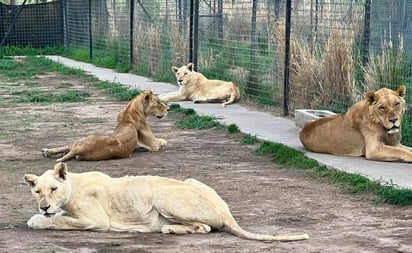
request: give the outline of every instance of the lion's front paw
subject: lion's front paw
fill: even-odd
[[[48,157],[49,156],[48,151],[50,149],[45,148],[40,151],[42,151],[42,155],[45,157]]]
[[[159,140],[161,147],[168,145],[167,144],[167,140],[159,138]]]
[[[36,214],[29,219],[27,223],[28,227],[34,229],[43,229],[47,228],[47,223],[49,218],[48,218],[45,216],[40,214]]]

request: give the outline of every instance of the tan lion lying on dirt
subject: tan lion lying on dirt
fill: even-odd
[[[141,147],[145,148],[150,151],[157,151],[163,146],[167,145],[167,141],[154,136],[145,119],[150,115],[161,118],[167,115],[168,109],[167,105],[162,102],[158,97],[153,94],[152,90],[147,89],[132,100],[128,104],[119,114],[117,118],[117,125],[114,131],[111,135],[91,135],[77,141],[70,146],[66,146],[55,148],[42,150],[44,156],[47,157],[62,153],[66,155],[55,161],[62,162],[74,158],[78,160],[105,160],[115,158],[128,158],[136,148]]]
[[[157,232],[178,234],[199,233],[208,233],[213,229],[220,229],[243,238],[255,240],[267,240],[290,241],[308,239],[308,234],[276,236],[256,234],[244,231],[237,223],[232,216],[227,205],[212,188],[194,179],[182,181],[169,178],[153,176],[129,176],[118,178],[113,178],[100,172],[68,173],[66,163],[57,163],[53,170],[49,170],[40,176],[32,174],[25,174],[24,179],[31,187],[31,192],[37,201],[40,214],[33,215],[27,223],[30,228],[38,229],[120,231],[150,233]],[[61,216],[61,210],[67,213]]]
[[[401,144],[401,130],[402,118],[405,111],[405,101],[404,99],[406,92],[405,86],[401,86],[396,90],[392,90],[383,88],[375,92],[368,92],[364,99],[351,106],[346,113],[327,117],[307,122],[300,133],[300,140],[307,149],[314,152],[353,156],[364,156],[369,160],[392,161],[399,161],[412,162],[412,148]]]
[[[173,102],[189,100],[193,101],[194,103],[223,102],[222,105],[224,107],[229,104],[236,102],[240,99],[240,92],[238,87],[232,82],[228,82],[220,80],[208,80],[203,74],[194,71],[194,63],[190,63],[187,65],[179,68],[174,66],[172,68],[176,75],[177,82],[179,86],[179,91],[174,93],[164,94],[159,97],[166,102]]]

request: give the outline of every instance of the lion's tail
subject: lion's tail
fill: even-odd
[[[240,91],[238,87],[232,82],[233,87],[232,90],[232,91],[229,98],[227,102],[222,103],[222,107],[224,107],[229,104],[233,103],[240,99]]]
[[[305,240],[309,238],[309,235],[304,233],[305,234],[287,235],[280,235],[276,236],[272,235],[259,234],[248,232],[242,229],[239,225],[236,224],[232,226],[225,226],[224,230],[227,232],[239,237],[246,239],[264,241],[294,241]]]

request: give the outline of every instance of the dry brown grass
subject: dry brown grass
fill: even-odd
[[[355,87],[354,66],[352,54],[352,50],[353,34],[349,34],[341,29],[336,29],[331,34],[325,44],[323,49],[319,49],[318,42],[311,42],[298,40],[292,32],[290,42],[290,65],[289,106],[291,109],[304,108],[325,108],[333,106],[336,101],[353,101],[356,91]],[[279,22],[274,28],[275,41],[278,46],[281,57],[284,58],[284,43],[285,25]]]
[[[158,65],[159,67],[159,61],[161,57],[162,53],[161,45],[160,42],[161,40],[160,35],[161,33],[156,25],[150,25],[148,28],[147,33],[149,57],[149,75],[153,75],[157,70]]]
[[[363,71],[364,73],[364,84],[363,91],[376,90],[382,87],[397,87],[404,81],[400,79],[404,75],[403,70],[404,67],[402,63],[403,59],[403,37],[399,34],[399,42],[397,47],[393,47],[393,43],[391,40],[382,42],[382,49],[379,54],[372,52],[370,54],[370,59],[368,65],[364,67]]]
[[[179,31],[178,27],[172,27],[169,35],[173,52],[173,56],[172,63],[173,66],[183,66],[181,65],[187,64],[188,54],[189,50],[187,50],[189,47],[188,42],[189,40],[188,35],[186,39],[184,34],[189,34],[189,31],[187,31],[183,34]]]

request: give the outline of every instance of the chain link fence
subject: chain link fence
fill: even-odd
[[[60,1],[41,4],[31,4],[14,6],[12,5],[7,5],[0,2],[0,46],[27,46],[35,48],[40,48],[52,45],[63,45],[63,23],[62,6]]]
[[[137,0],[61,0],[63,23],[62,28],[65,47],[73,58],[86,58],[100,66],[114,66],[119,71],[128,71],[163,81],[176,82],[170,66],[180,66],[193,61],[197,70],[205,74],[208,78],[234,81],[241,88],[243,101],[270,108],[286,115],[293,115],[294,109],[328,109],[338,113],[343,112],[351,105],[362,98],[366,91],[387,87],[394,89],[404,83],[411,90],[412,0],[383,0],[379,1],[363,0],[156,0],[149,1]],[[412,145],[411,117],[408,110],[404,125],[404,141]],[[2,28],[7,17],[2,15]],[[407,93],[407,103],[411,102],[411,96]]]

